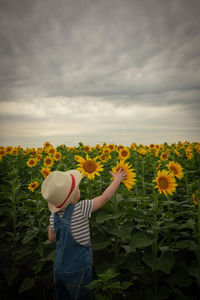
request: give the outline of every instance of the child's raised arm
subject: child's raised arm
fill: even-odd
[[[93,202],[92,211],[93,212],[97,210],[102,207],[105,203],[109,201],[117,190],[122,180],[126,179],[126,173],[121,167],[118,172],[115,174],[112,172],[109,173],[113,176],[113,180],[110,185],[106,189],[101,196],[95,197],[97,198],[92,199]]]

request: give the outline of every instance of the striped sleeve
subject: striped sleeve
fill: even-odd
[[[79,202],[81,210],[81,214],[86,218],[84,219],[87,219],[91,217],[92,207],[92,200],[83,200]]]
[[[49,218],[49,223],[52,229],[54,230],[54,216],[52,212]]]

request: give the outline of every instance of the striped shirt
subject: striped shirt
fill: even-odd
[[[92,200],[83,200],[75,204],[70,226],[71,226],[71,231],[74,238],[76,242],[82,245],[88,245],[90,241],[90,240],[89,219],[91,215],[92,207]],[[55,232],[54,225],[54,214],[52,213],[49,220],[50,221],[50,225]],[[64,211],[60,212],[58,212],[58,215],[61,219],[64,215]]]

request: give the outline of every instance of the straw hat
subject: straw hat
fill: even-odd
[[[53,213],[56,212],[63,210],[68,206],[74,197],[75,194],[81,180],[82,176],[80,172],[76,170],[70,170],[66,172],[59,171],[55,171],[49,174],[45,179],[42,184],[41,191],[43,197],[48,203],[49,210]]]

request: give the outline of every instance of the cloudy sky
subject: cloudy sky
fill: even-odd
[[[167,142],[171,143],[180,141],[200,141],[200,20],[199,16],[200,0],[55,0],[0,0],[0,145],[42,146],[45,141],[51,141],[54,146],[62,144],[76,145],[80,142],[92,145],[103,142],[128,145],[133,142],[146,144]]]

